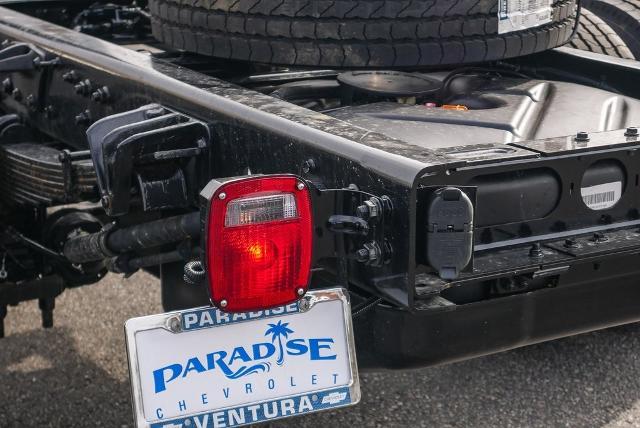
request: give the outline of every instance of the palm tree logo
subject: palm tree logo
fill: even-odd
[[[272,343],[275,343],[276,338],[278,342],[279,356],[277,360],[277,364],[281,366],[284,362],[284,352],[282,342],[282,337],[287,338],[289,334],[295,332],[288,327],[289,323],[282,323],[282,321],[279,321],[275,324],[269,324],[268,323],[269,327],[265,333],[265,336],[272,335]]]

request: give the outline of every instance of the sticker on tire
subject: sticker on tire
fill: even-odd
[[[552,0],[500,0],[498,14],[498,33],[501,34],[524,30],[537,27],[552,22]]]

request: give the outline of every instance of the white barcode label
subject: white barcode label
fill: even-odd
[[[593,210],[600,210],[607,209],[615,205],[621,197],[622,186],[622,182],[618,181],[609,183],[608,183],[581,188],[581,195],[583,200],[587,207]]]
[[[499,0],[498,19],[498,33],[501,34],[529,29],[546,24],[552,21],[552,0]]]

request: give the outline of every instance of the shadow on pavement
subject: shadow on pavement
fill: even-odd
[[[12,335],[0,341],[0,427],[15,427],[50,426],[59,427],[76,426],[80,427],[99,426],[120,427],[124,425],[131,426],[130,392],[128,383],[117,381],[97,365],[78,354],[76,346],[66,328],[57,328],[50,330],[36,330]]]
[[[631,426],[640,426],[640,419],[634,419],[634,407],[640,398],[640,325],[631,325],[523,348],[509,352],[445,366],[413,371],[363,374],[363,402],[357,407],[336,412],[319,414],[266,425],[273,427],[383,426],[466,427],[516,427],[601,426],[611,422]],[[81,356],[78,350],[84,344],[72,338],[68,327],[57,327],[51,330],[34,330],[15,334],[0,341],[0,427],[62,426],[132,426],[128,382],[113,376],[100,367],[100,363]]]

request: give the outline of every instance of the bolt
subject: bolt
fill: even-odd
[[[20,101],[22,98],[22,94],[19,88],[14,88],[11,93],[12,97],[17,101]]]
[[[640,135],[639,131],[637,127],[628,127],[624,135],[627,137],[637,137]]]
[[[63,149],[58,155],[58,159],[60,163],[64,163],[68,161],[70,158],[70,150],[67,149]]]
[[[378,217],[380,213],[381,205],[376,197],[371,199],[364,201],[363,205],[358,206],[356,209],[356,215],[362,219],[367,220]]]
[[[314,170],[315,168],[315,162],[313,159],[309,159],[305,161],[302,166],[302,171],[304,174],[308,174]]]
[[[384,261],[382,258],[383,254],[379,244],[375,241],[365,242],[362,248],[356,251],[355,256],[357,261],[361,263],[372,266],[380,266]]]
[[[573,239],[571,238],[569,238],[565,240],[564,245],[565,248],[577,248],[578,246],[577,242]]]
[[[220,200],[224,200],[226,197],[226,193],[223,192],[219,194],[218,197]]]
[[[75,121],[77,125],[84,125],[88,124],[91,120],[91,114],[89,110],[86,110],[75,116]]]
[[[223,308],[227,307],[228,303],[227,300],[223,299],[222,299],[219,304],[221,308]]]
[[[92,84],[91,84],[90,80],[87,79],[80,82],[74,86],[74,88],[76,93],[82,95],[87,95],[91,92],[91,88]]]
[[[34,95],[33,94],[29,94],[26,98],[26,104],[31,110],[35,110],[36,106],[36,99]]]
[[[170,318],[168,325],[169,323],[169,328],[172,332],[177,333],[181,331],[181,329],[182,331],[180,318],[178,316]]]
[[[540,243],[534,243],[530,249],[529,253],[529,257],[536,258],[540,258],[544,256],[543,252],[542,252]]]
[[[62,75],[63,80],[67,82],[74,83],[78,81],[78,77],[76,72],[74,70],[70,70]]]
[[[366,248],[362,248],[356,251],[356,260],[361,263],[366,263],[369,259],[369,252]]]
[[[298,302],[298,307],[301,312],[305,312],[309,310],[311,306],[310,298],[309,297],[305,297]]]
[[[580,142],[588,142],[590,139],[589,135],[587,132],[581,131],[582,132],[578,132],[575,138],[575,141]]]
[[[301,182],[298,182],[296,186],[296,188],[300,191],[301,191],[305,188],[305,184]]]
[[[7,78],[2,81],[2,87],[3,91],[7,94],[11,94],[11,93],[14,88],[12,80],[9,78]]]
[[[105,195],[101,197],[101,203],[102,207],[106,210],[110,207],[111,199],[108,195]]]
[[[301,287],[297,289],[296,292],[298,296],[303,296],[305,294],[305,290]]]
[[[110,93],[108,87],[104,86],[103,87],[98,89],[91,94],[91,99],[96,102],[104,102],[108,101],[110,97]]]
[[[368,220],[370,215],[369,208],[367,205],[361,205],[356,208],[356,215],[361,218],[365,220]]]

